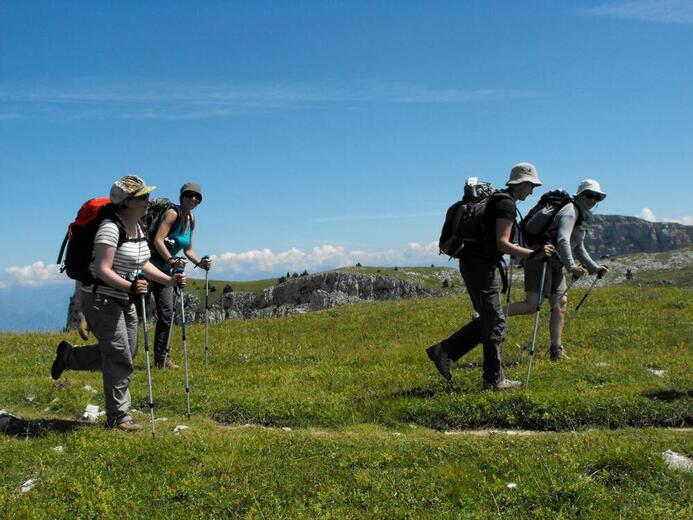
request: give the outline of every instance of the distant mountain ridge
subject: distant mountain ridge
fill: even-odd
[[[596,260],[604,256],[613,256],[637,253],[651,253],[662,252],[689,247],[693,244],[693,226],[667,222],[650,222],[640,218],[616,215],[595,215],[594,220],[590,226],[585,241],[586,248]]]

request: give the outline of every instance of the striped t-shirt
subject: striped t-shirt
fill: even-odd
[[[124,278],[133,279],[135,275],[141,271],[142,267],[150,257],[150,251],[147,243],[146,236],[138,223],[137,232],[137,237],[127,237],[126,241],[118,247],[119,229],[115,222],[110,219],[104,219],[99,227],[94,240],[94,244],[104,244],[117,248],[113,261],[113,270],[120,276]],[[97,285],[96,293],[128,301],[129,296],[127,292],[119,290],[103,283]],[[91,260],[90,271],[93,276],[97,278],[95,261]],[[92,292],[93,287],[87,286],[81,290]]]

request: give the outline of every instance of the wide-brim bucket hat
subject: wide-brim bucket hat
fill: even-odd
[[[579,185],[577,191],[574,195],[576,197],[580,195],[585,192],[591,192],[597,194],[599,197],[598,201],[602,201],[607,197],[606,193],[602,191],[599,182],[593,179],[584,179]]]
[[[533,164],[526,162],[521,162],[512,166],[509,178],[506,184],[508,186],[529,182],[535,186],[541,186],[542,184],[538,176],[537,169]]]
[[[111,188],[109,197],[113,204],[120,204],[128,199],[144,195],[156,189],[156,186],[147,186],[143,179],[135,175],[128,175],[114,182]]]

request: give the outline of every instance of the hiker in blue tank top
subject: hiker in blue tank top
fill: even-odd
[[[152,246],[152,263],[165,273],[170,274],[176,267],[185,267],[185,262],[179,258],[178,254],[182,251],[185,255],[194,265],[206,270],[210,270],[212,262],[208,257],[201,259],[194,250],[192,239],[195,223],[192,211],[202,202],[202,189],[199,184],[188,182],[181,187],[180,194],[180,206],[167,210],[156,232]],[[152,290],[155,298],[157,314],[157,320],[154,343],[155,366],[163,369],[165,361],[167,368],[179,368],[166,354],[166,347],[174,312],[174,299],[173,288],[153,283]]]

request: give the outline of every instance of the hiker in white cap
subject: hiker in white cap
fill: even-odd
[[[552,245],[540,245],[534,250],[514,244],[512,238],[516,214],[516,202],[525,200],[537,186],[541,185],[535,166],[529,163],[519,163],[512,167],[506,189],[495,192],[490,198],[483,215],[484,223],[484,236],[481,241],[465,243],[460,259],[460,270],[474,308],[479,315],[451,336],[427,348],[426,352],[438,371],[447,381],[451,381],[450,360],[457,360],[481,343],[483,344],[483,388],[493,390],[508,390],[520,387],[520,382],[506,379],[502,368],[501,350],[506,322],[500,303],[500,281],[501,259],[503,254],[509,254],[519,258],[543,258],[554,253]]]
[[[606,193],[602,191],[599,182],[587,178],[580,183],[571,203],[565,204],[556,214],[547,230],[547,235],[557,252],[547,260],[543,291],[544,296],[550,300],[551,310],[550,326],[551,344],[549,350],[551,360],[556,361],[567,358],[562,342],[562,335],[567,305],[566,284],[563,268],[576,279],[587,273],[604,275],[608,270],[607,266],[596,263],[590,256],[583,245],[586,231],[593,219],[592,210],[597,203],[606,199]],[[525,301],[509,304],[508,315],[530,314],[536,311],[543,261],[531,259],[525,262]],[[526,244],[531,247],[537,244]]]

